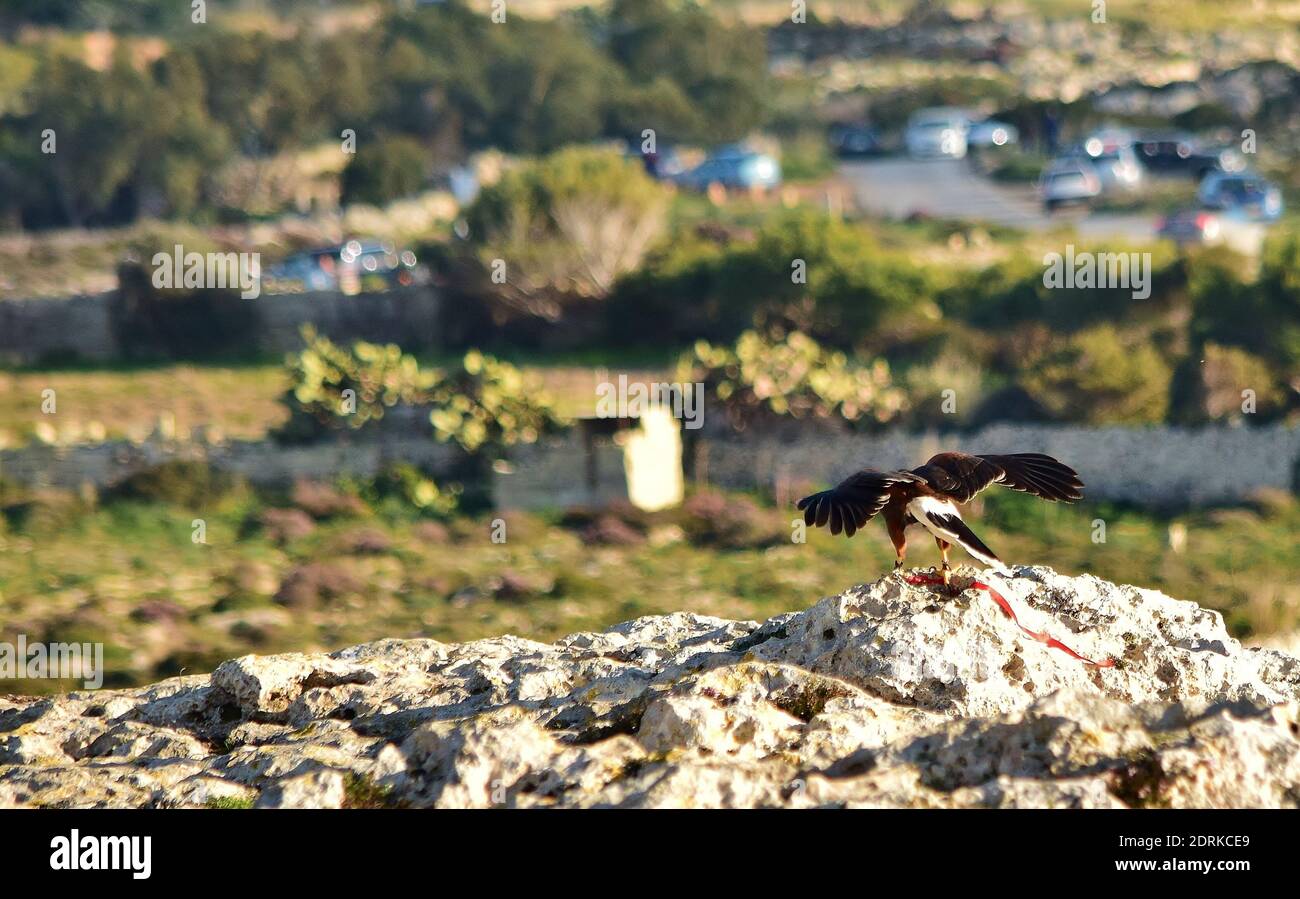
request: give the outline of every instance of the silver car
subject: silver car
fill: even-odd
[[[1144,169],[1130,143],[1125,143],[1106,141],[1098,137],[1093,137],[1086,140],[1083,149],[1093,168],[1101,179],[1103,192],[1133,192],[1141,187],[1144,177]]]
[[[904,142],[909,154],[916,158],[938,158],[961,159],[967,155],[969,122],[966,112],[953,108],[941,107],[920,110],[911,116],[904,135]]]
[[[1050,212],[1063,205],[1076,204],[1088,204],[1101,193],[1102,185],[1101,179],[1090,164],[1079,162],[1051,168],[1044,172],[1039,181],[1039,194],[1046,210]]]

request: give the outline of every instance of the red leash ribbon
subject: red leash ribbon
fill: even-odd
[[[1100,668],[1109,668],[1115,665],[1114,659],[1108,658],[1102,661],[1095,661],[1080,654],[1062,642],[1044,633],[1031,630],[1021,623],[1008,601],[989,585],[974,580],[969,587],[987,592],[1007,617],[1024,633],[1035,641],[1043,643],[1052,648],[1058,649],[1087,664]],[[913,585],[931,585],[944,583],[942,577],[937,575],[908,575],[903,578]]]

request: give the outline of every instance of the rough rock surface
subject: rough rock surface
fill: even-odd
[[[1087,656],[1115,658],[1114,668],[1093,668],[1024,635],[985,594],[970,589],[953,598],[893,575],[760,624],[679,613],[641,619],[545,644],[508,636],[452,646],[429,640],[386,640],[319,655],[250,656],[223,663],[212,675],[177,678],[140,689],[0,700],[0,806],[823,806],[1296,807],[1300,802],[1300,659],[1272,649],[1245,649],[1227,634],[1220,615],[1148,590],[1026,566],[1007,579],[987,577],[1016,607],[1026,625],[1051,632]]]

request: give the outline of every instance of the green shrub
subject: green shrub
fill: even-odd
[[[458,509],[463,488],[459,483],[440,485],[412,465],[402,463],[389,467],[373,480],[368,491],[374,505],[394,498],[402,504],[430,517],[444,519],[452,517]]]
[[[985,380],[985,369],[951,343],[934,361],[914,365],[906,371],[904,378],[910,409],[908,416],[908,424],[936,427],[947,427],[956,422],[965,422],[978,406]],[[950,398],[944,391],[951,391],[955,407],[948,407],[946,401]]]
[[[471,349],[464,357],[460,368],[444,372],[428,395],[433,408],[429,416],[437,439],[444,442],[455,442],[470,454],[534,441],[543,435],[559,432],[567,423],[556,413],[553,402],[534,379],[526,377],[517,367]]]
[[[205,808],[224,810],[249,809],[253,808],[254,800],[250,797],[226,796],[210,797],[204,804]]]
[[[416,193],[424,186],[431,156],[419,141],[402,135],[383,135],[371,142],[360,141],[355,154],[342,174],[342,202],[380,205]]]
[[[104,492],[107,500],[127,500],[145,503],[162,503],[192,508],[221,499],[237,490],[241,481],[234,476],[213,467],[202,461],[173,460],[133,473]]]
[[[1263,359],[1242,349],[1207,343],[1199,354],[1187,358],[1175,379],[1172,417],[1183,423],[1193,424],[1216,421],[1243,421],[1248,414],[1266,421],[1282,409],[1283,387],[1273,370]],[[1247,413],[1245,407],[1248,390],[1252,392],[1253,411]]]
[[[290,418],[276,434],[283,440],[309,440],[331,430],[357,430],[384,417],[386,410],[399,404],[416,404],[426,401],[437,373],[420,369],[419,361],[395,345],[379,345],[357,340],[350,348],[340,347],[307,325],[301,330],[306,347],[285,359],[290,385],[283,399],[291,413]]]
[[[465,214],[470,233],[453,273],[465,287],[489,294],[503,310],[554,321],[575,301],[605,298],[618,277],[637,268],[665,225],[668,196],[662,187],[650,179],[638,162],[608,150],[577,147],[562,150],[507,172],[498,183],[485,189]]]
[[[907,406],[904,393],[893,385],[887,363],[880,358],[867,362],[853,361],[842,352],[827,350],[803,333],[795,332],[783,337],[767,337],[751,330],[742,334],[733,347],[717,346],[701,340],[679,363],[680,380],[703,383],[707,398],[725,407],[731,426],[741,429],[756,421],[781,417],[889,422]]]
[[[835,161],[831,154],[824,135],[817,132],[802,132],[783,142],[781,152],[781,165],[783,178],[788,181],[814,180],[827,177],[835,172]]]
[[[356,341],[348,350],[317,334],[308,325],[302,332],[308,346],[286,359],[291,385],[283,398],[292,415],[278,435],[287,440],[312,439],[332,430],[358,430],[383,418],[387,409],[398,405],[428,408],[434,437],[442,442],[454,442],[471,455],[517,444],[534,442],[542,435],[561,431],[566,425],[539,384],[512,365],[471,349],[458,366],[442,370],[421,369],[418,360],[393,345],[382,346]],[[435,508],[444,500],[424,485],[413,487],[408,500]]]
[[[1249,261],[1219,247],[1199,254],[1194,259],[1189,277],[1189,287],[1193,302],[1192,335],[1198,340],[1239,347],[1274,363],[1284,372],[1300,371],[1300,233],[1281,229],[1266,242],[1257,278],[1251,280]]]
[[[1164,419],[1169,399],[1171,370],[1161,355],[1147,343],[1127,340],[1111,325],[1104,325],[1064,338],[1058,338],[1030,364],[1022,377],[1023,386],[1059,419],[1098,424],[1123,424],[1156,423]]]
[[[699,338],[730,341],[749,328],[779,325],[845,349],[861,345],[878,349],[934,326],[940,317],[932,274],[903,254],[883,249],[863,228],[806,210],[767,217],[752,240],[734,240],[722,246],[698,240],[654,254],[643,271],[623,280],[611,299],[609,329],[614,339],[626,343],[671,342]]]

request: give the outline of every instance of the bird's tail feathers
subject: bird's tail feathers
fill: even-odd
[[[928,521],[929,529],[943,538],[960,546],[973,557],[1000,572],[1006,573],[1010,570],[996,555],[966,524],[958,515],[929,511],[925,514]]]

